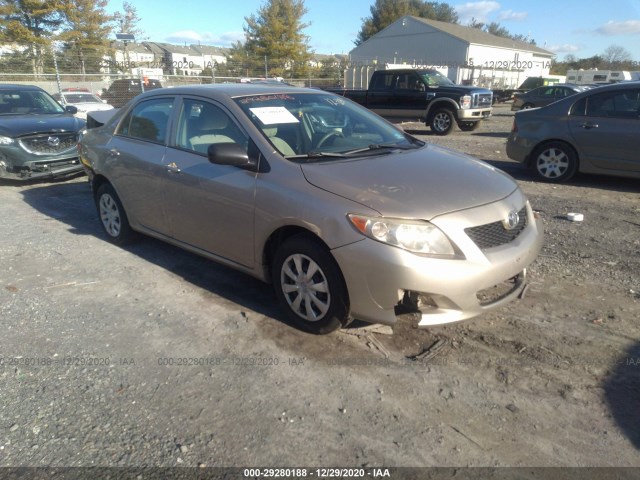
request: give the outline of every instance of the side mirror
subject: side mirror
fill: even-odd
[[[258,163],[256,159],[250,158],[246,150],[236,143],[220,143],[218,144],[211,144],[207,150],[207,155],[210,162],[214,164],[232,166],[243,169],[254,171],[258,171]]]
[[[76,114],[78,113],[78,108],[74,106],[69,105],[64,108],[67,113]]]

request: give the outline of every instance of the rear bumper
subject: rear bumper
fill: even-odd
[[[511,133],[506,142],[506,151],[508,158],[525,165],[528,164],[528,160],[532,150],[533,144],[526,139],[514,133]]]

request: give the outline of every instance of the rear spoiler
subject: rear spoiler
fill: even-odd
[[[110,120],[120,109],[112,109],[108,110],[87,112],[86,128],[88,129],[100,127]]]

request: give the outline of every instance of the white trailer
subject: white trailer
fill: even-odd
[[[580,85],[597,84],[606,84],[632,80],[632,76],[630,72],[626,71],[600,70],[595,69],[591,70],[568,70],[567,72],[566,79],[567,83],[572,83]]]

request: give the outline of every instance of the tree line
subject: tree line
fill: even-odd
[[[50,69],[52,60],[51,50],[55,47],[60,53],[60,57],[65,63],[74,65],[81,74],[87,71],[99,71],[99,65],[111,48],[111,40],[113,32],[129,31],[129,33],[142,33],[137,26],[140,19],[134,6],[125,0],[121,11],[113,15],[107,13],[108,0],[2,0],[0,4],[0,43],[20,47],[22,51],[16,53],[12,56],[26,59],[35,75],[41,74]],[[3,58],[6,72],[17,58]]]
[[[107,13],[108,0],[1,0],[0,5],[0,43],[20,46],[22,50],[15,56],[27,61],[34,75],[51,71],[52,48],[61,53],[62,71],[99,73],[105,56],[113,55],[112,37],[115,32],[133,33],[139,42],[145,33],[139,28],[140,18],[134,6],[125,0],[121,10],[113,15]],[[244,41],[236,41],[228,51],[226,64],[218,65],[219,73],[242,76],[244,72],[264,71],[265,75],[301,78],[310,74],[310,60],[313,53],[309,45],[309,38],[304,32],[309,25],[302,20],[308,11],[303,0],[267,0],[258,11],[244,18]],[[457,24],[460,20],[454,8],[447,3],[421,0],[376,0],[369,8],[370,15],[362,19],[362,24],[353,44],[358,46],[403,16],[408,15]],[[570,57],[554,65],[555,72],[561,72],[573,68],[601,68],[605,63],[623,66],[625,61],[630,62],[629,54],[612,45],[612,50],[604,55],[580,60]],[[520,34],[513,34],[497,22],[485,23],[472,19],[468,26],[499,36],[535,44],[535,40]],[[342,65],[335,59],[329,58],[315,68],[314,73],[327,76],[338,75]],[[4,71],[11,71],[10,59],[6,56],[2,59]]]
[[[566,55],[562,61],[555,61],[552,66],[551,73],[558,75],[566,75],[568,70],[590,70],[594,69],[603,70],[620,70],[635,71],[640,69],[637,61],[633,61],[631,53],[623,47],[618,45],[611,45],[605,49],[602,54],[584,58],[578,58],[572,54]]]

